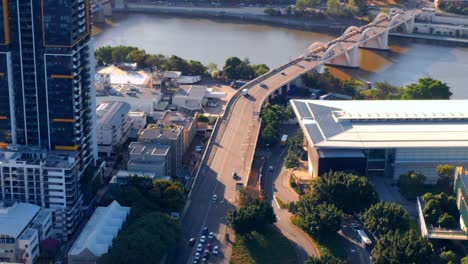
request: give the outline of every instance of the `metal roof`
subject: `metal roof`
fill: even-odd
[[[309,139],[315,147],[326,148],[380,148],[413,147],[468,147],[468,100],[379,100],[357,101],[292,100],[291,103],[300,124]]]
[[[39,212],[40,208],[39,206],[33,204],[23,203],[15,203],[10,207],[6,207],[0,208],[0,235],[4,235],[9,236],[13,238],[18,238],[32,220],[37,213]]]

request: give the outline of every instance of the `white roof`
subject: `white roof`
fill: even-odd
[[[130,207],[122,207],[117,201],[113,201],[108,207],[97,207],[95,211],[82,231],[70,250],[68,255],[78,255],[86,249],[90,251],[96,256],[100,256],[108,252],[108,250],[112,243],[112,241],[117,235],[125,221],[130,211]]]
[[[0,208],[0,235],[6,235],[14,238],[18,238],[23,231],[32,220],[37,213],[39,212],[40,208],[39,206],[33,204],[23,203],[15,203],[10,207],[6,207]]]
[[[390,100],[348,101],[302,100],[292,100],[292,106],[305,133],[310,141],[318,148],[351,148],[440,147],[468,147],[468,100]]]
[[[98,74],[109,74],[111,84],[127,84],[140,85],[144,85],[149,82],[149,81],[151,77],[150,73],[149,73],[142,71],[126,71],[121,69],[116,66],[109,66],[99,70]]]

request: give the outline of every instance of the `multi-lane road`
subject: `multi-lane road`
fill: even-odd
[[[232,231],[227,225],[226,214],[236,206],[236,181],[232,176],[233,172],[237,172],[240,176],[242,182],[247,183],[247,178],[249,174],[260,127],[259,113],[263,104],[270,94],[325,62],[321,60],[325,54],[326,59],[331,59],[330,55],[337,56],[346,51],[328,51],[333,45],[339,42],[345,44],[346,49],[354,47],[357,43],[353,41],[347,42],[348,37],[354,40],[361,30],[355,29],[343,36],[325,45],[321,44],[315,45],[308,55],[312,54],[314,59],[298,58],[252,81],[243,88],[248,87],[249,91],[247,96],[235,95],[228,104],[224,117],[219,120],[211,140],[208,146],[196,181],[191,191],[189,203],[183,217],[184,240],[180,242],[175,253],[168,259],[170,263],[192,263],[196,248],[187,245],[187,241],[192,237],[197,239],[197,244],[204,226],[216,234],[214,240],[208,242],[220,247],[220,255],[209,258],[211,263],[228,263],[232,252],[232,242],[225,237],[228,233],[231,240],[234,237]],[[374,21],[371,26],[387,25],[390,21],[384,20]],[[374,33],[375,35],[386,27],[380,27]],[[217,201],[211,199],[216,193]],[[260,87],[262,81],[266,86]]]
[[[213,137],[206,153],[208,161],[201,166],[197,181],[192,190],[190,201],[183,218],[184,239],[179,245],[175,255],[170,261],[174,263],[192,263],[196,247],[187,246],[187,240],[193,237],[198,240],[204,226],[217,235],[211,244],[220,246],[220,255],[210,257],[210,262],[217,263],[228,263],[231,255],[232,242],[225,240],[225,234],[229,233],[230,239],[234,237],[232,231],[227,225],[226,214],[236,206],[236,181],[232,176],[233,172],[237,172],[241,178],[241,182],[246,182],[249,173],[256,142],[260,124],[259,113],[263,103],[269,94],[273,92],[274,88],[281,87],[291,81],[314,68],[316,65],[316,61],[297,60],[264,77],[263,81],[268,88],[263,88],[258,84],[252,86],[247,96],[235,96],[231,108],[226,110],[224,118],[219,121],[219,129]],[[211,201],[214,194],[218,196],[218,201]]]

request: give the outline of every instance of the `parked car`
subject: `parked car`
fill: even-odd
[[[203,244],[204,243],[206,242],[206,236],[202,235],[204,236],[201,236],[199,242]]]
[[[217,197],[218,198],[216,194],[214,194],[212,198],[213,201],[217,201]]]
[[[273,171],[274,169],[274,167],[273,166],[269,166],[268,169],[269,171]]]
[[[213,249],[212,254],[214,255],[218,255],[219,253],[219,247],[217,246],[216,245]]]
[[[194,260],[199,260],[200,258],[200,253],[196,252],[198,253],[195,253]]]
[[[208,234],[208,229],[205,225],[205,227],[203,227],[202,234],[204,235]]]
[[[211,241],[214,237],[214,233],[212,232],[210,232],[208,237]]]

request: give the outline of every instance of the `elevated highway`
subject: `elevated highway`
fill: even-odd
[[[185,242],[191,237],[199,238],[203,227],[206,226],[217,235],[213,244],[219,245],[221,254],[217,258],[216,263],[228,263],[231,255],[232,243],[224,238],[227,233],[232,240],[232,230],[228,227],[226,217],[228,211],[236,207],[236,182],[231,175],[236,171],[243,183],[247,184],[258,137],[261,122],[259,114],[262,107],[270,98],[287,91],[292,83],[300,81],[302,75],[315,70],[321,72],[326,64],[350,67],[359,67],[358,48],[388,49],[388,31],[395,30],[400,32],[411,31],[417,11],[404,11],[393,8],[389,14],[381,14],[371,23],[362,27],[349,27],[342,36],[328,43],[313,43],[304,54],[282,66],[275,69],[251,81],[240,89],[248,89],[248,96],[242,96],[239,90],[227,105],[224,115],[216,124],[212,137],[206,149],[189,195],[188,205],[183,215],[183,223],[185,243],[181,242],[177,250],[177,255],[170,259],[169,263],[192,263],[194,252],[194,248],[187,247]],[[309,250],[310,245],[299,245],[309,254],[315,254],[314,250]],[[215,193],[219,197],[217,202],[213,202],[212,197]],[[264,83],[266,88],[261,87],[260,83]]]

